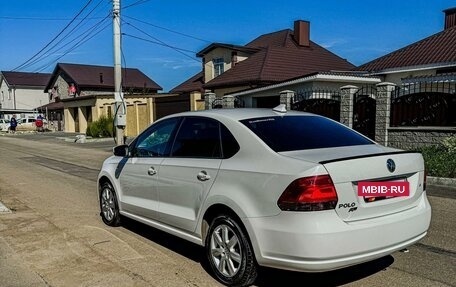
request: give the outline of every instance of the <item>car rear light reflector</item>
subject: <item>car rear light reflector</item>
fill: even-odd
[[[300,178],[293,181],[285,190],[280,197],[277,203],[280,209],[286,211],[315,211],[333,209],[335,208],[338,199],[335,187],[329,175],[319,175],[315,176]]]

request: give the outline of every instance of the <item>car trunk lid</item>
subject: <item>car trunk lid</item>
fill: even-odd
[[[287,152],[281,154],[306,161],[315,161],[320,157],[319,163],[323,165],[328,172],[335,186],[338,197],[338,202],[335,209],[340,218],[345,221],[354,221],[372,218],[400,212],[415,207],[418,203],[418,199],[423,192],[424,166],[423,158],[420,153],[395,150],[376,145],[334,148],[316,151]],[[407,182],[409,186],[410,196],[392,197],[374,196],[374,199],[358,195],[358,182]],[[388,160],[394,161],[396,168],[392,171],[388,170],[387,165]]]

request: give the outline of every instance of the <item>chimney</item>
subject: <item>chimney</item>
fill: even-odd
[[[310,22],[308,21],[298,20],[294,22],[294,38],[298,44],[300,46],[309,47],[310,45]]]
[[[444,28],[445,30],[453,27],[456,26],[456,8],[451,8],[443,11],[445,14],[445,21]]]

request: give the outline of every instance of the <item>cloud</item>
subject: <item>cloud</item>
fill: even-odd
[[[326,42],[320,43],[320,47],[321,46],[327,49],[331,48],[335,46],[347,44],[349,42],[345,39],[331,39],[331,40]]]
[[[154,57],[150,58],[139,58],[137,59],[138,61],[147,62],[160,65],[164,68],[176,70],[181,69],[185,69],[191,67],[200,67],[202,63],[197,60],[197,59],[194,60],[188,59],[172,58],[166,57]]]

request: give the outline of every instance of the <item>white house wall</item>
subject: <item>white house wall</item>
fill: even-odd
[[[5,81],[2,81],[0,89],[0,102],[2,106],[2,109],[13,109],[32,110],[38,107],[49,103],[49,98],[48,94],[43,92],[43,87],[29,87],[25,88],[21,87],[15,88],[9,88]]]
[[[387,74],[385,76],[385,81],[393,83],[397,85],[401,85],[401,79],[406,78],[412,77],[427,76],[435,75],[437,70],[433,69],[429,69],[431,70],[422,70],[407,72],[402,72]]]
[[[10,92],[8,86],[4,80],[1,81],[0,92],[0,104],[1,104],[3,109],[13,109],[14,107],[13,99],[12,90]]]
[[[214,70],[213,59],[220,58],[224,58],[224,72],[232,68],[232,54],[233,50],[225,48],[216,48],[204,55],[204,70],[205,82],[211,81],[214,77]],[[237,63],[244,60],[248,58],[248,54],[240,52],[237,52]]]

